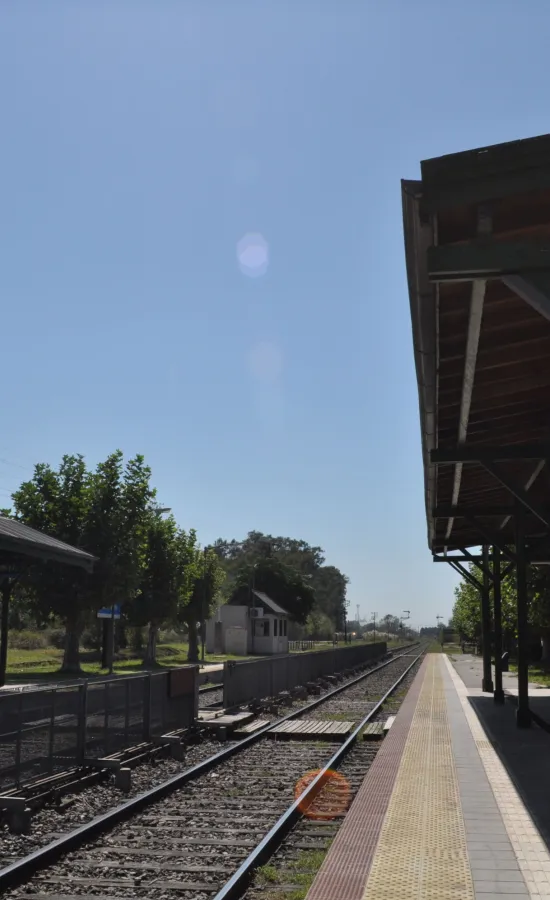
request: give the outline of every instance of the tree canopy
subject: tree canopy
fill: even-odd
[[[267,535],[252,530],[242,542],[219,539],[213,544],[213,550],[219,557],[227,577],[223,589],[224,597],[228,599],[244,584],[251,585],[255,569],[255,586],[264,591],[288,611],[295,622],[305,624],[311,612],[316,614],[315,622],[319,624],[321,615],[325,616],[324,622],[325,630],[327,618],[331,622],[333,632],[342,629],[347,605],[346,593],[349,580],[337,567],[324,565],[326,557],[321,547],[308,545],[305,541],[287,537]]]
[[[528,620],[532,629],[540,632],[543,643],[547,643],[550,633],[550,571],[548,566],[528,566],[528,593],[529,597]],[[466,640],[478,640],[481,635],[481,607],[479,590],[467,580],[463,580],[455,589],[455,601],[451,620],[453,628]],[[502,623],[503,631],[514,637],[517,637],[517,593],[515,567],[507,575],[503,575],[508,564],[503,560],[500,567],[503,574],[501,581]],[[481,576],[480,570],[471,562],[468,571],[480,581]]]
[[[122,452],[117,450],[91,470],[82,455],[65,455],[57,467],[44,463],[36,464],[33,475],[13,493],[13,510],[2,511],[43,532],[98,557],[92,574],[52,562],[34,561],[26,565],[14,601],[11,621],[29,626],[62,623],[65,630],[64,671],[79,672],[79,647],[83,629],[95,625],[98,609],[120,604],[123,624],[148,629],[145,663],[155,662],[157,639],[161,626],[186,628],[189,636],[189,660],[197,661],[199,629],[218,604],[228,600],[245,585],[263,591],[288,611],[292,620],[312,632],[333,632],[343,628],[348,578],[334,566],[325,565],[325,551],[300,539],[249,532],[244,541],[217,539],[211,547],[200,548],[194,529],[181,530],[174,517],[158,504],[150,470],[140,454],[125,462]]]

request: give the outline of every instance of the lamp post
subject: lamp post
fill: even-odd
[[[444,617],[437,615],[436,617],[438,628],[441,646],[443,646],[443,632],[441,628],[440,621],[442,621]]]

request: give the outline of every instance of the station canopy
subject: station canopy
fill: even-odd
[[[23,556],[55,561],[87,570],[91,572],[96,559],[93,555],[47,535],[20,522],[0,515],[0,569],[14,562],[14,557]]]
[[[550,524],[550,193],[550,139],[550,135],[425,160],[421,165],[421,180],[404,180],[402,190],[406,261],[419,400],[429,546],[434,554],[486,544],[509,546],[515,544],[514,515],[519,503],[525,511],[524,526],[531,561],[549,559],[547,534]]]

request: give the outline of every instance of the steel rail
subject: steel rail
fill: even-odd
[[[208,693],[217,690],[223,690],[223,683],[215,684],[208,684],[203,686],[199,686],[199,695],[204,693]]]
[[[239,900],[249,886],[253,873],[259,866],[264,865],[277,849],[298,820],[303,816],[303,809],[308,807],[325,785],[329,777],[329,772],[334,770],[355,744],[359,735],[364,727],[383,705],[426,651],[424,649],[377,703],[375,707],[369,712],[309,785],[278,820],[229,880],[215,896],[212,900]]]
[[[294,719],[386,667],[396,660],[407,655],[407,647],[404,652],[393,656],[388,660],[329,692],[281,718],[275,720],[253,734],[186,770],[99,816],[0,870],[0,896],[5,890],[21,885],[34,874],[52,864],[67,853],[96,838],[147,807],[209,771],[258,741],[273,728],[287,721]],[[309,792],[317,783],[317,778],[304,794],[309,796]],[[381,700],[373,710],[371,715],[381,706]],[[418,656],[406,671],[417,661]],[[343,746],[347,746],[349,739]]]

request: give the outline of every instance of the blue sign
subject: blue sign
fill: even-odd
[[[120,619],[121,615],[121,609],[119,604],[117,604],[113,607],[105,607],[99,610],[97,614],[97,618],[104,619]]]

